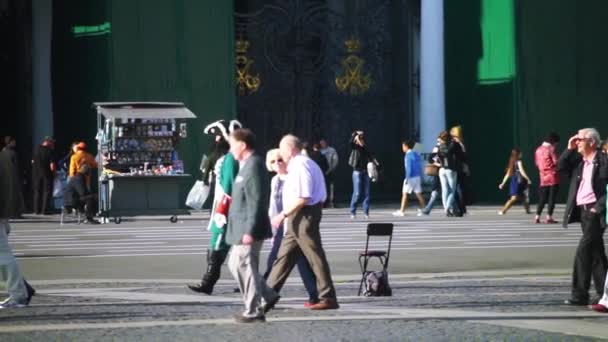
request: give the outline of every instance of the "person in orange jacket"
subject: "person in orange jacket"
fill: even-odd
[[[86,151],[87,144],[83,142],[81,142],[74,146],[75,150],[74,153],[70,159],[70,163],[69,167],[68,176],[71,177],[75,176],[82,165],[86,164],[92,169],[98,168],[98,164],[94,156]],[[91,177],[89,174],[86,178],[87,187],[90,189],[91,183]]]

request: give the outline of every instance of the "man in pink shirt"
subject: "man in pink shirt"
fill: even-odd
[[[558,133],[550,132],[539,147],[535,150],[535,163],[539,171],[540,186],[539,187],[539,200],[535,217],[535,223],[540,223],[540,218],[546,203],[548,211],[544,222],[549,224],[558,222],[552,218],[559,185],[559,174],[557,170],[557,163],[558,157],[556,151],[556,146],[560,139]]]
[[[564,303],[570,305],[587,305],[589,301],[589,290],[592,277],[598,298],[604,295],[604,282],[608,265],[608,260],[605,252],[603,236],[606,226],[606,186],[608,178],[608,161],[605,154],[599,152],[600,136],[595,128],[585,128],[569,139],[567,150],[562,153],[558,162],[558,168],[569,175],[571,180],[563,225],[566,229],[568,223],[580,221],[583,235],[576,250],[573,271],[571,297]]]

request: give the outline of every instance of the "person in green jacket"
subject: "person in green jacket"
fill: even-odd
[[[211,174],[215,179],[214,197],[209,224],[207,229],[212,232],[209,249],[207,251],[207,267],[200,283],[187,285],[189,289],[196,292],[211,295],[213,291],[214,286],[220,277],[221,271],[221,267],[225,260],[230,249],[230,245],[226,243],[225,236],[229,206],[232,200],[231,196],[234,181],[239,169],[238,163],[234,158],[232,154],[228,152],[229,148],[228,137],[231,132],[242,127],[241,123],[236,120],[229,121],[224,120],[220,120],[210,124],[204,129],[204,133],[215,137],[215,161]]]

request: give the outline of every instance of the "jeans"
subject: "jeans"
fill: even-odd
[[[423,210],[424,215],[425,214],[429,214],[431,211],[437,198],[438,196],[439,198],[439,191],[437,190],[433,190],[431,193],[430,198],[426,206]]]
[[[444,209],[447,213],[453,207],[455,199],[455,194],[457,187],[457,172],[454,170],[443,168],[439,168],[439,176],[441,184],[442,190],[442,201]]]
[[[28,295],[26,286],[16,259],[14,256],[8,241],[8,235],[10,230],[10,226],[7,219],[0,219],[0,282],[6,283],[6,289],[11,300],[20,303],[26,303]]]
[[[370,189],[370,179],[366,171],[360,171],[354,170],[352,174],[353,188],[353,192],[351,201],[350,206],[350,211],[351,215],[356,215],[357,205],[363,196],[363,202],[362,204],[365,215],[369,215]]]
[[[309,263],[304,255],[300,255],[297,261],[297,267],[309,297],[309,302],[314,303],[318,302],[318,293],[316,283],[316,278]],[[278,252],[284,235],[283,226],[277,230],[273,243],[272,248],[268,256],[267,265],[267,269],[263,277],[268,280],[274,263],[277,258]]]

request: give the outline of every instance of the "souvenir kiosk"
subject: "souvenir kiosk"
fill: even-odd
[[[183,162],[177,158],[176,148],[179,140],[187,136],[185,120],[197,117],[182,103],[143,102],[122,102],[120,103],[94,103],[97,113],[98,130],[97,134],[99,174],[99,200],[100,216],[103,223],[108,223],[111,219],[118,225],[124,217],[146,215],[167,215],[172,223],[177,222],[177,216],[189,214],[188,210],[180,208],[185,199],[180,197],[180,185],[184,182],[191,182],[191,176],[184,173]]]

